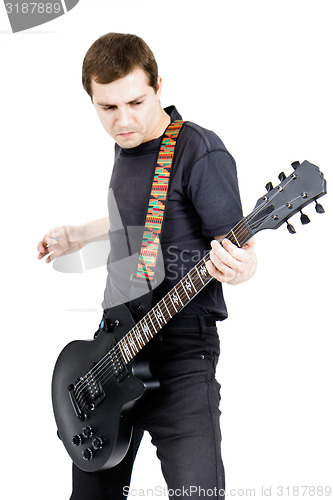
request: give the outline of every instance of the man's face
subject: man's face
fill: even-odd
[[[122,148],[132,148],[159,136],[161,134],[159,129],[163,111],[160,104],[161,80],[159,76],[157,93],[148,83],[148,77],[144,71],[140,68],[136,69],[124,77],[108,84],[99,84],[92,80],[92,87],[93,103],[102,124],[105,129]]]

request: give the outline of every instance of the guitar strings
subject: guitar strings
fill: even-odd
[[[144,332],[145,332],[144,328],[142,324],[147,316],[152,323],[158,330],[165,325],[160,326],[162,322],[158,322],[156,315],[152,318],[151,311],[141,320],[119,341],[117,345],[94,366],[85,376],[81,378],[75,388],[75,396],[81,399],[90,394],[89,385],[93,377],[103,377],[102,383],[103,382],[111,376],[115,374],[114,365],[120,357],[124,364],[130,361],[139,351],[135,352],[135,349],[132,347],[133,354],[130,350],[130,359],[125,361],[124,356],[119,347],[121,345],[127,341],[126,337],[130,337],[132,340],[134,345],[140,350],[142,346],[139,345],[138,336],[134,330],[137,329],[142,339],[146,338],[144,345],[150,340]],[[172,303],[169,295],[169,309],[167,306],[165,302],[169,294],[167,294],[153,309],[158,307],[162,315],[165,324],[173,317],[169,310]],[[193,268],[183,279],[189,276],[192,282],[195,290],[200,291],[203,285],[199,286],[200,284],[198,276],[197,277]],[[181,294],[180,299],[183,304],[187,298],[184,290],[180,290]],[[151,339],[154,336],[148,326],[148,330],[151,335]],[[137,342],[137,344],[133,338],[133,333]],[[176,312],[180,310],[175,308]],[[205,257],[206,260],[208,254]]]
[[[144,332],[143,322],[144,318],[141,319],[118,343],[99,363],[100,366],[96,366],[82,378],[80,382],[76,388],[76,396],[80,398],[81,402],[84,397],[89,394],[89,388],[87,388],[87,384],[92,375],[95,376],[99,376],[103,377],[102,382],[110,378],[115,372],[113,365],[116,359],[120,357],[124,364],[126,364],[123,354],[118,345],[127,341],[126,337],[130,337],[133,339],[133,343],[139,350],[144,346],[139,345],[138,337],[138,333],[134,333],[136,329],[138,331],[144,345],[151,339]],[[173,317],[170,312],[165,302],[167,295],[154,307],[158,308],[162,316],[164,324],[162,324],[161,317],[158,322],[156,314],[152,319],[151,310],[145,317],[149,317],[150,321],[158,330],[168,322],[165,318],[171,319]],[[131,358],[138,353],[132,348]],[[78,392],[77,387],[82,384],[84,385]],[[132,337],[133,333],[137,341],[137,345]],[[194,274],[192,277],[192,281],[194,281]],[[153,335],[148,328],[148,330],[153,337]],[[83,393],[82,389],[87,389]],[[110,356],[111,360],[107,360]],[[171,300],[169,306],[171,305]]]
[[[100,375],[101,379],[100,382],[104,383],[117,372],[113,369],[112,363],[107,363],[106,366],[99,367]],[[91,392],[87,386],[86,388],[87,382],[89,385],[89,380],[91,376],[91,370],[86,376],[86,383],[84,384],[85,388],[85,393],[77,394],[76,392],[76,397],[80,398],[80,403],[82,403],[84,398],[89,395],[91,395]],[[163,312],[162,313],[165,318],[167,311],[170,316],[169,310],[164,301],[167,296],[168,294],[159,303],[160,308]],[[122,341],[119,341],[117,345],[111,350],[113,351],[117,351],[117,355],[121,354],[121,358],[123,361],[123,357],[118,347],[118,344]],[[127,333],[125,337],[132,332],[135,327]],[[196,293],[198,293],[201,289],[199,287]],[[136,326],[136,327],[143,321],[141,320]],[[160,325],[154,324],[159,328]],[[210,276],[209,282],[212,278]],[[151,316],[150,319],[153,323]],[[122,362],[126,365],[125,361]],[[192,276],[192,280],[195,278]],[[164,302],[164,308],[162,303]],[[130,360],[134,357],[131,354],[132,358]],[[165,320],[165,325],[167,322]],[[148,338],[147,342],[150,340]],[[183,301],[185,297],[184,295]],[[170,319],[173,317],[172,315]],[[134,355],[138,353],[134,353]]]
[[[146,322],[146,329],[142,325],[143,321],[148,317],[157,334],[155,327],[160,330],[160,324],[156,317],[152,319],[150,312],[141,320],[90,370],[81,378],[75,387],[75,394],[82,404],[84,397],[92,393],[88,383],[95,383],[94,379],[99,378],[101,383],[103,383],[116,373],[115,364],[119,363],[119,358],[124,365],[131,361],[136,354],[144,347],[155,334],[152,333]],[[170,305],[176,308],[176,313],[180,311],[174,305],[169,295],[174,289],[183,305],[194,298],[195,294],[189,298],[184,289],[177,290],[176,288],[184,278],[189,277],[195,289],[194,280],[196,285],[199,286],[197,293],[212,279],[212,277],[207,281],[203,282],[201,287],[197,274],[193,274],[201,263],[205,263],[209,258],[209,251],[199,263],[184,276],[180,282],[154,307],[158,306],[165,322],[166,313],[170,316],[169,320],[173,317],[165,303],[166,296],[169,296]],[[269,199],[264,199],[262,203],[252,211],[251,215],[238,222],[234,228],[230,231],[230,237],[235,232],[237,232],[237,238],[242,239],[248,231],[244,222],[250,222],[255,216],[271,199],[276,196],[278,192]],[[124,351],[129,354],[125,354],[129,359],[125,361],[124,357]],[[151,338],[146,337],[147,328]],[[240,232],[236,231],[243,225]],[[139,339],[143,342],[142,346]]]
[[[91,396],[91,389],[88,384],[94,384],[95,382],[94,377],[99,378],[102,384],[117,372],[113,365],[118,363],[119,356],[124,363],[128,362],[137,354],[136,350],[143,348],[137,344],[133,338],[133,333],[138,343],[138,334],[133,330],[137,329],[143,340],[144,331],[142,326],[143,320],[125,335],[133,340],[131,346],[133,352],[127,351],[130,353],[129,360],[124,361],[124,355],[119,347],[119,343],[123,348],[122,343],[128,339],[122,339],[99,363],[99,366],[91,369],[81,381],[82,387],[78,391],[78,387],[76,387],[75,394],[81,405],[85,398]],[[165,302],[167,298],[167,295],[159,304],[159,308],[164,318],[165,324],[166,324],[165,318],[167,314],[173,317],[170,313],[168,308]],[[199,279],[193,270],[191,278],[195,283],[194,288],[197,289],[197,294],[201,289]],[[177,292],[182,303],[186,302],[187,297],[184,290],[181,289]],[[160,326],[155,318],[152,319],[151,312],[146,317],[151,321],[152,325],[157,327],[159,330]],[[204,260],[208,260],[208,255],[207,253]],[[171,300],[169,300],[169,308],[171,305]],[[146,341],[147,343],[150,339],[146,337]],[[142,333],[139,331],[141,326]],[[148,330],[152,336],[154,335]]]
[[[119,356],[125,365],[124,355],[119,347],[119,343],[123,348],[122,344],[127,343],[127,352],[130,354],[128,362],[132,360],[135,355],[140,351],[142,347],[138,339],[138,335],[134,331],[136,328],[139,332],[140,338],[144,339],[146,329],[141,324],[146,317],[148,317],[153,326],[161,329],[155,317],[152,321],[150,312],[139,322],[119,341],[117,345],[113,348],[84,376],[83,376],[75,387],[75,395],[81,402],[84,397],[91,393],[89,386],[95,377],[103,377],[102,384],[106,380],[105,376],[107,376],[107,380],[117,372],[114,368],[114,364],[118,362]],[[209,282],[207,280],[200,285],[200,278],[197,276],[195,268],[205,262],[209,259],[209,251],[200,262],[186,275],[183,278],[176,286],[180,284],[187,276],[190,278],[195,289],[198,288],[197,293]],[[166,313],[172,318],[168,308],[164,301],[173,289],[157,304],[162,314],[165,322]],[[189,298],[186,294],[184,289],[176,290],[182,304],[186,303],[195,296]],[[232,232],[237,232],[238,227],[244,224],[244,218],[233,228]],[[247,232],[247,227],[243,228],[237,235],[239,239]],[[153,335],[145,322],[152,339]],[[133,342],[129,341],[129,346],[126,337],[129,337]],[[170,305],[174,305],[169,296]],[[146,337],[146,344],[151,339]],[[135,335],[136,343],[132,336],[132,333]],[[133,345],[140,350],[135,351]],[[142,333],[139,330],[141,325]],[[80,390],[80,385],[84,386]],[[175,307],[177,313],[179,310]],[[133,353],[129,350],[132,348]],[[209,281],[213,278],[211,277]]]

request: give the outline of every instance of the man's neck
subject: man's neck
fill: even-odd
[[[166,113],[162,107],[160,109],[160,113],[159,120],[156,127],[153,131],[150,139],[148,140],[152,140],[161,137],[171,121],[171,117]]]

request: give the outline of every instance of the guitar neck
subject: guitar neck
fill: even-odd
[[[179,312],[214,278],[207,272],[206,263],[209,259],[209,252],[207,252],[203,258],[152,308],[118,343],[118,345],[124,364],[129,363],[154,336]],[[244,217],[225,237],[240,248],[251,238],[252,234]]]

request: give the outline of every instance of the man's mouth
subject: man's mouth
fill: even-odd
[[[133,132],[124,132],[117,134],[121,136],[124,137],[129,137],[135,133]]]

